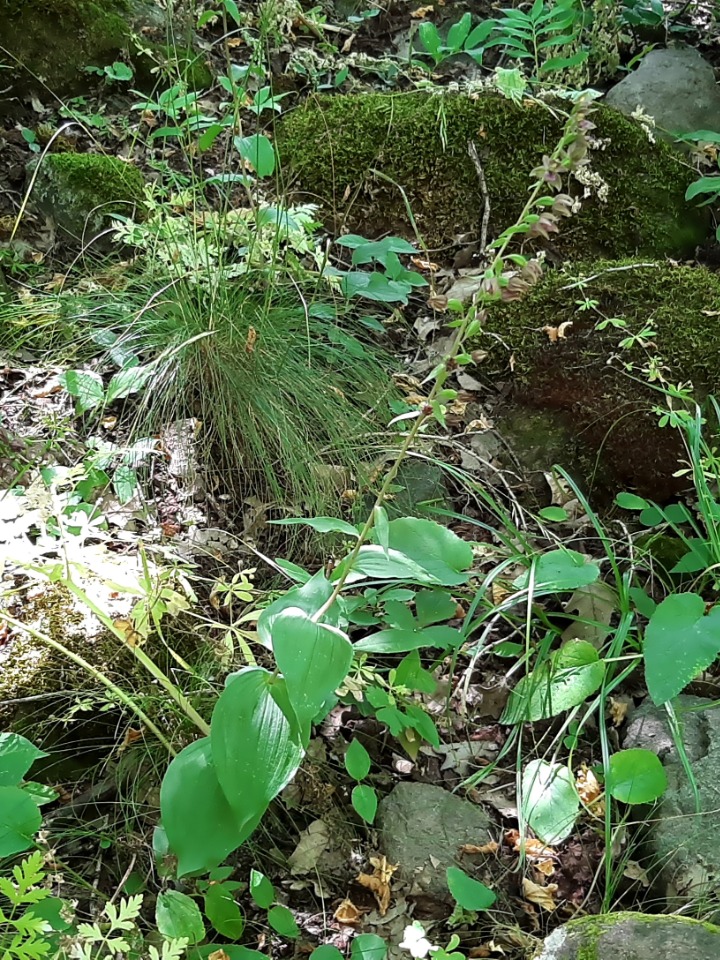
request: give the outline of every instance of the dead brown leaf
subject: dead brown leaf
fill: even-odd
[[[223,949],[219,949],[214,951],[209,955],[208,960],[230,960],[229,956]]]
[[[390,864],[385,856],[377,857],[371,857],[370,862],[374,869],[372,875],[361,873],[356,880],[364,887],[372,892],[377,902],[380,915],[385,916],[389,907],[391,896],[390,884],[393,874],[398,868],[398,864]]]
[[[360,922],[363,911],[354,905],[350,899],[346,898],[341,903],[336,910],[333,916],[338,923],[349,926],[355,926]]]
[[[491,841],[481,846],[479,846],[472,844],[465,844],[460,847],[460,853],[473,855],[474,854],[493,854],[497,852],[499,848],[497,841]]]
[[[647,872],[635,861],[628,861],[622,875],[629,879],[639,882],[644,888],[648,888],[650,885],[650,881]]]
[[[556,910],[558,905],[553,899],[553,895],[557,892],[558,884],[550,884],[543,886],[535,883],[527,878],[523,878],[522,884],[523,894],[526,900],[538,906],[543,910],[548,912],[552,912]]]
[[[434,4],[429,4],[424,6],[419,7],[410,13],[411,18],[416,19],[423,19],[429,14],[434,13]]]
[[[602,789],[597,779],[594,774],[584,763],[576,777],[576,788],[583,804],[597,813],[597,803],[598,799],[602,793]]]
[[[565,321],[557,326],[546,325],[541,328],[542,332],[546,333],[551,343],[554,343],[562,339],[566,339],[567,332],[573,325],[573,321]]]
[[[614,727],[619,727],[625,722],[629,708],[631,702],[629,698],[625,699],[616,699],[610,696],[609,701],[609,714]]]

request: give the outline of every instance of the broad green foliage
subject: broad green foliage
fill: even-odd
[[[504,723],[517,723],[540,720],[555,716],[582,703],[599,689],[605,675],[605,665],[590,642],[579,640],[572,640],[539,664],[530,674],[520,680],[512,692],[502,719]]]
[[[720,607],[714,607],[707,613],[705,600],[697,594],[686,593],[669,595],[655,610],[646,629],[644,646],[645,676],[649,693],[656,704],[661,705],[674,698],[695,678],[715,661],[720,651]]]
[[[459,646],[465,639],[461,632],[439,624],[453,615],[457,606],[448,591],[424,586],[429,583],[450,587],[467,581],[473,557],[471,546],[440,524],[425,519],[405,518],[388,522],[382,516],[378,536],[384,545],[360,547],[339,564],[329,581],[321,572],[294,587],[264,610],[257,625],[260,639],[274,655],[278,674],[254,665],[229,676],[213,712],[209,737],[190,744],[171,763],[161,788],[162,819],[171,852],[177,856],[179,876],[212,868],[249,837],[271,802],[296,773],[310,737],[311,724],[331,708],[350,671],[354,655],[365,653],[360,644],[352,645],[344,631],[348,616],[359,616],[359,606],[334,593],[340,575],[355,585],[370,578],[421,584],[425,589],[405,591],[389,586],[384,609],[389,620],[422,638],[418,644],[448,649]],[[377,715],[397,736],[410,727],[430,742],[439,743],[437,731],[428,715],[416,704],[400,705],[390,691],[377,690]],[[355,810],[367,823],[373,823],[379,800],[373,786],[358,782],[351,797]],[[360,743],[351,743],[345,763],[354,779],[361,782],[370,772],[370,759]],[[269,904],[274,896],[259,877],[251,883],[251,894],[260,904]],[[407,681],[419,672],[418,683],[427,684],[420,664],[405,667]],[[342,528],[326,517],[314,525],[328,531]],[[399,596],[415,600],[416,616],[412,615]]]
[[[606,786],[609,794],[617,800],[627,804],[643,804],[653,802],[663,795],[668,786],[667,774],[658,756],[649,750],[637,748],[618,751],[611,757],[606,780]]]
[[[25,776],[36,760],[48,756],[22,736],[12,733],[3,733],[0,737],[0,858],[19,853],[32,847],[34,835],[40,827],[42,819],[38,806],[55,798],[55,793],[46,789],[37,790],[39,785],[25,782]]]
[[[580,802],[573,776],[566,766],[539,759],[531,761],[524,768],[522,779],[522,812],[528,823],[539,839],[548,844],[556,844],[562,842],[572,832],[580,807]]]
[[[496,899],[495,893],[480,882],[467,875],[463,870],[455,867],[448,867],[446,871],[448,885],[450,892],[458,905],[465,910],[474,911],[487,910],[493,905]]]

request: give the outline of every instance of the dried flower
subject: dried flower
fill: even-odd
[[[556,216],[569,217],[573,214],[575,206],[575,201],[569,194],[560,193],[555,198],[550,211]]]
[[[539,236],[549,241],[551,233],[558,233],[559,229],[556,222],[557,218],[551,213],[543,212],[536,221],[532,223],[528,231],[528,237],[533,238]]]

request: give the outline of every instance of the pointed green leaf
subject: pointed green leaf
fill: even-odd
[[[274,619],[272,627],[272,645],[277,665],[285,679],[289,700],[302,728],[309,724],[346,677],[353,657],[353,649],[346,635],[338,629],[322,623],[315,623],[301,608],[290,608],[280,612]]]
[[[455,867],[448,867],[446,871],[447,882],[451,894],[459,906],[464,910],[475,911],[487,910],[493,905],[497,898],[494,892],[483,884],[467,875],[463,870]]]
[[[156,922],[158,931],[165,937],[174,939],[185,938],[192,943],[197,943],[205,938],[205,930],[200,910],[196,902],[190,897],[177,890],[169,890],[160,893],[157,898],[156,909]]]
[[[250,667],[241,671],[232,678],[218,700],[212,716],[210,740],[214,765],[221,788],[242,827],[257,822],[276,795],[287,785],[299,766],[303,753],[295,730],[273,696],[272,687],[277,680],[264,668]]]
[[[30,741],[21,735],[13,733],[1,733],[0,738],[0,786],[17,786],[36,760],[48,756],[48,754],[40,750]]]
[[[714,606],[707,614],[705,600],[698,594],[686,593],[669,595],[654,611],[646,628],[644,645],[645,675],[648,690],[654,703],[659,706],[674,698],[694,679],[714,662],[720,651],[720,607]]]
[[[376,815],[378,804],[377,794],[373,788],[367,785],[360,784],[353,788],[351,796],[352,806],[359,815],[364,820],[369,824],[373,823]]]
[[[556,844],[562,842],[572,831],[580,806],[580,802],[573,777],[567,767],[558,763],[549,763],[543,760],[532,760],[525,766],[522,778],[522,810],[525,818],[540,840],[547,844]]]
[[[359,781],[363,780],[369,772],[371,765],[371,759],[365,747],[355,737],[350,744],[346,752],[344,760],[345,766],[348,773],[354,780]]]

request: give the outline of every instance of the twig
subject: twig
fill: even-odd
[[[485,250],[487,243],[487,237],[490,214],[490,202],[488,189],[483,167],[479,155],[476,143],[473,141],[468,142],[468,153],[475,167],[483,200],[483,211],[480,226],[479,249],[478,253],[481,257]]]

